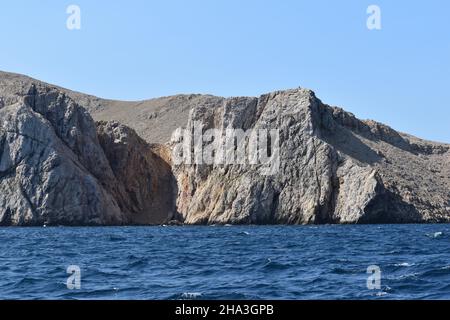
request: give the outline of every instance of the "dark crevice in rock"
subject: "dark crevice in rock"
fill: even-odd
[[[10,226],[13,224],[12,217],[12,213],[10,208],[8,207],[6,207],[4,212],[3,215],[0,220],[0,226],[4,227],[6,226]]]
[[[362,216],[357,222],[361,224],[375,224],[418,223],[423,222],[423,218],[419,211],[412,205],[405,202],[399,195],[394,193],[389,190],[385,189],[383,185],[379,184],[377,187],[377,194],[369,203],[366,207]]]
[[[151,146],[139,137],[133,130],[114,122],[97,122],[97,128],[100,144],[108,160],[113,173],[118,183],[118,187],[113,193],[123,211],[128,212],[131,223],[140,224],[160,224],[177,218],[173,188],[176,186],[170,165],[160,156],[153,151]]]

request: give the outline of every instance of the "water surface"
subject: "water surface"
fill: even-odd
[[[244,226],[222,227],[116,227],[94,228],[0,228],[0,299],[6,299],[450,299],[450,225],[377,225],[359,226],[340,225],[334,226]],[[81,271],[81,289],[68,290],[66,281],[69,276],[66,272],[69,265],[78,265]],[[381,270],[381,289],[367,289],[367,267],[377,265]]]

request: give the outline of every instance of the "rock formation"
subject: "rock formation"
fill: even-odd
[[[360,120],[344,110],[324,104],[310,90],[298,89],[271,93],[257,98],[224,98],[200,95],[181,95],[137,102],[125,102],[105,100],[46,84],[23,76],[0,72],[0,225],[29,225],[52,224],[76,225],[150,224],[163,223],[175,219],[188,224],[234,224],[385,223],[450,222],[450,145],[425,141],[396,131],[380,123]],[[174,146],[171,136],[180,127],[190,128],[199,123],[203,124],[202,133],[214,128],[224,133],[227,129],[258,130],[277,130],[278,161],[276,169],[268,175],[266,166],[259,164],[176,164],[171,157]],[[242,146],[233,145],[234,151],[252,148],[252,143],[247,137]]]
[[[58,89],[38,82],[27,84],[8,86],[11,82],[3,81],[0,87],[3,104],[0,113],[0,225],[110,225],[163,223],[174,213],[172,202],[173,181],[169,165],[151,150],[151,146],[137,136],[131,129],[112,123],[100,123],[98,128],[87,111]]]
[[[179,184],[178,209],[188,223],[282,223],[297,224],[320,223],[405,223],[429,221],[441,222],[450,220],[450,180],[450,149],[448,145],[429,143],[396,132],[387,126],[371,121],[361,121],[340,109],[324,105],[310,90],[298,89],[264,95],[258,99],[240,98],[230,99],[215,108],[195,107],[188,122],[202,122],[208,127],[252,129],[275,128],[280,131],[280,166],[278,171],[271,175],[262,175],[258,166],[205,166],[183,165],[173,168]]]
[[[97,131],[100,143],[108,160],[119,186],[124,190],[120,194],[122,209],[126,207],[126,212],[134,213],[130,217],[132,223],[145,224],[163,223],[176,217],[175,201],[176,197],[176,181],[172,173],[170,166],[159,154],[158,146],[151,146],[143,140],[131,129],[116,122],[97,122]]]

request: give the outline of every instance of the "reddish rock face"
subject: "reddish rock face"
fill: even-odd
[[[165,146],[150,146],[131,129],[116,122],[97,122],[97,129],[99,140],[118,183],[119,189],[115,196],[118,201],[122,211],[126,212],[132,224],[161,224],[173,220],[176,216],[175,200],[176,196],[176,181],[172,173],[170,164],[157,153],[153,151],[164,152]]]

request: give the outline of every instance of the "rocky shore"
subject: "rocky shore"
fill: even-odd
[[[0,226],[76,225],[116,225],[187,224],[315,224],[338,223],[406,223],[450,222],[450,145],[422,140],[395,130],[377,122],[360,120],[342,109],[323,104],[311,90],[297,89],[270,93],[259,97],[224,98],[205,95],[180,95],[136,102],[106,100],[47,84],[22,75],[0,72]],[[180,128],[191,128],[201,122],[203,132],[212,129],[225,133],[227,129],[254,130],[277,130],[277,158],[276,169],[268,175],[265,167],[257,163],[235,164],[176,163],[173,158],[173,133]],[[252,148],[248,138],[241,148]]]

